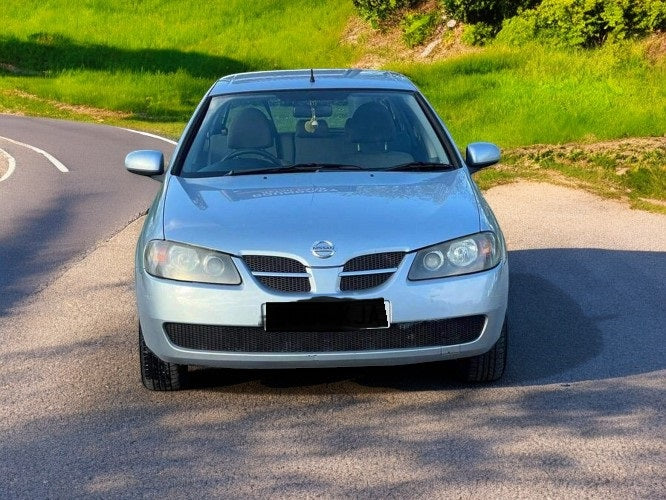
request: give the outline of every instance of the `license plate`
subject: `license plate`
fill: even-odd
[[[386,307],[384,299],[373,299],[351,300],[314,300],[294,302],[266,303],[265,318],[264,326],[266,331],[325,332],[346,331],[375,328],[385,328],[389,327]]]

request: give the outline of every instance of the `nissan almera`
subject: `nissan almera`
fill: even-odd
[[[163,178],[162,186],[147,216],[136,250],[136,290],[139,318],[140,369],[144,386],[157,391],[184,388],[189,364],[244,369],[394,365],[449,360],[462,380],[479,382],[497,380],[506,364],[508,267],[504,238],[494,215],[469,174],[500,160],[499,148],[484,142],[469,144],[463,158],[444,125],[420,91],[406,77],[392,72],[357,70],[301,70],[236,74],[218,80],[201,101],[183,134],[166,169],[161,151],[138,151],[128,154],[125,165],[130,172]]]

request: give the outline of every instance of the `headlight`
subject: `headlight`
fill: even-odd
[[[201,248],[163,240],[152,240],[147,244],[144,254],[144,265],[147,272],[153,276],[181,281],[208,283],[236,285],[241,283],[241,278],[229,255]]]
[[[429,247],[418,251],[408,274],[409,280],[421,280],[473,273],[493,268],[499,263],[502,255],[501,244],[497,236],[491,232],[483,232]]]

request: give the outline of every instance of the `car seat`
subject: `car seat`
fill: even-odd
[[[345,128],[347,140],[354,145],[354,152],[345,157],[345,163],[348,163],[371,168],[388,167],[413,161],[412,155],[404,152],[391,150],[391,143],[396,137],[396,129],[393,117],[387,108],[378,102],[368,102],[358,107],[350,119],[348,119]]]

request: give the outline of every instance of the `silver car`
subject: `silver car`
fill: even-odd
[[[489,143],[470,143],[463,159],[440,118],[412,82],[400,74],[383,71],[349,70],[301,70],[235,74],[218,80],[201,101],[182,136],[166,172],[162,152],[138,151],[128,154],[125,168],[140,175],[163,176],[163,185],[148,214],[136,249],[136,292],[138,305],[141,376],[147,389],[171,391],[185,386],[188,364],[234,368],[281,368],[392,365],[451,360],[463,381],[496,381],[505,370],[507,335],[508,266],[504,238],[493,214],[469,174],[499,161],[500,149]]]

